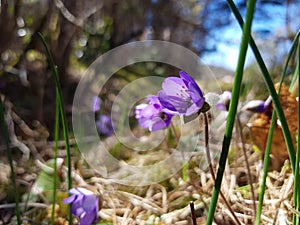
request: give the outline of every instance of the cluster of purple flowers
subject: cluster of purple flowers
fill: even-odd
[[[173,116],[176,115],[190,116],[197,113],[198,115],[205,103],[205,99],[201,90],[193,78],[184,71],[179,72],[180,77],[169,77],[165,79],[162,85],[162,90],[158,92],[158,96],[148,96],[146,100],[147,102],[136,106],[135,111],[135,117],[138,121],[140,126],[147,129],[152,132],[168,127],[170,124]]]
[[[146,103],[135,106],[135,118],[137,119],[140,126],[152,132],[165,128],[169,126],[174,115],[182,115],[186,117],[197,115],[201,112],[207,111],[210,107],[206,101],[200,88],[192,77],[183,71],[179,72],[180,77],[169,77],[165,79],[162,85],[162,90],[158,92],[157,96],[150,95],[146,99]],[[242,110],[257,112],[265,112],[270,103],[271,98],[265,101],[259,100],[252,100],[245,105]],[[218,110],[223,111],[228,111],[232,93],[229,91],[225,91],[219,96],[219,100],[215,105]]]
[[[180,115],[188,117],[191,116],[198,115],[202,112],[206,112],[210,107],[206,101],[201,90],[193,78],[183,71],[179,72],[180,77],[169,77],[165,79],[162,85],[162,90],[158,92],[157,96],[151,95],[146,98],[146,103],[140,104],[135,107],[135,117],[138,121],[140,126],[152,132],[168,127],[170,124],[173,116]],[[71,212],[80,219],[79,225],[89,225],[98,219],[99,199],[92,191],[84,188],[73,188],[68,192],[72,195],[62,201],[66,204],[71,204]],[[101,99],[95,96],[92,100],[92,109],[98,116],[96,123],[96,125],[101,135],[110,136],[113,131],[112,122],[109,116],[105,115],[99,113],[101,108]],[[247,103],[241,110],[245,110],[255,112],[265,112],[271,102],[271,98],[269,98],[265,101],[259,100],[254,100]],[[219,96],[219,101],[214,106],[221,111],[228,111],[231,98],[231,92],[225,91]]]
[[[264,101],[262,100],[252,100],[246,103],[241,109],[242,112],[247,111],[249,111],[255,113],[261,113],[266,112],[269,107],[273,98],[269,97]],[[216,105],[216,108],[221,111],[228,111],[229,109],[229,105],[232,95],[233,94],[229,91],[224,91],[220,96],[220,98]]]
[[[101,113],[100,114],[102,101],[101,100],[98,96],[94,96],[92,99],[92,111],[96,113],[96,126],[99,133],[99,134],[107,137],[111,135],[113,132],[113,127],[111,119],[111,117],[107,115]]]

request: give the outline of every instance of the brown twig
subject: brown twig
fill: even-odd
[[[190,202],[189,206],[190,204],[191,214],[193,225],[197,225],[196,216],[194,207],[194,203],[192,202]]]
[[[245,143],[242,131],[242,126],[239,117],[239,115],[238,114],[236,118],[237,124],[237,129],[240,135],[241,140],[242,144],[243,155],[244,155],[246,167],[247,173],[248,182],[250,186],[251,193],[253,202],[253,212],[254,220],[255,222],[256,214],[256,209],[255,194],[253,184],[253,182],[250,170],[249,162],[245,147]]]

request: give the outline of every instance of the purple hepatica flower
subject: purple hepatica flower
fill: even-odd
[[[107,137],[111,135],[113,131],[113,127],[111,119],[108,115],[99,115],[98,120],[96,122],[96,126],[100,134]]]
[[[228,111],[229,107],[229,104],[231,99],[232,93],[229,91],[224,91],[220,96],[220,100],[217,102],[216,107],[218,109],[221,111]]]
[[[92,108],[93,112],[96,112],[100,110],[101,106],[101,100],[98,96],[94,96],[92,99]]]
[[[266,111],[268,107],[268,106],[265,101],[261,100],[252,100],[248,102],[242,109],[242,111],[249,111],[257,113],[261,113],[266,112]]]
[[[71,204],[71,213],[79,218],[80,220],[78,225],[91,225],[94,221],[98,219],[99,199],[93,192],[87,189],[83,188],[73,188],[68,192],[72,195],[62,201],[66,204]]]
[[[162,90],[158,93],[158,97],[160,102],[162,106],[171,111],[176,112],[182,115],[189,116],[193,114],[198,113],[204,104],[205,100],[201,90],[193,78],[183,71],[180,71],[180,77],[170,77],[166,78],[162,85]]]
[[[135,111],[135,117],[138,121],[140,126],[147,129],[151,132],[159,130],[165,128],[169,126],[172,118],[175,113],[163,108],[157,96],[152,96],[152,95],[147,97],[147,104],[141,104],[136,106]]]

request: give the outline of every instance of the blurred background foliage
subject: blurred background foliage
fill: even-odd
[[[54,81],[48,66],[43,47],[37,33],[41,33],[45,36],[58,68],[68,112],[70,113],[73,95],[76,86],[85,69],[100,55],[118,46],[133,41],[154,39],[175,42],[193,51],[201,57],[218,51],[218,43],[223,42],[227,45],[235,46],[240,43],[233,38],[225,36],[224,29],[236,23],[227,5],[225,0],[187,0],[183,1],[167,0],[127,0],[123,1],[107,0],[1,0],[0,10],[0,92],[9,98],[18,112],[29,124],[34,120],[41,121],[44,125],[51,129],[54,123],[54,116],[55,92]],[[288,49],[284,47],[290,43],[300,23],[299,8],[300,4],[298,0],[260,0],[257,5],[256,20],[261,22],[254,27],[254,35],[259,44],[261,40],[268,40],[268,45],[262,43],[264,55],[268,60],[270,68],[279,68]],[[136,65],[126,68],[118,73],[116,79],[128,81],[140,76],[170,74],[174,68],[166,68],[162,65],[154,65],[150,63],[146,65]],[[232,73],[225,64],[222,69],[222,59],[211,64],[211,68],[215,68],[221,79]],[[258,82],[254,75],[260,73],[253,64],[248,71],[247,82]],[[281,10],[280,16],[285,22],[284,26],[277,23],[278,12],[272,8],[277,6]],[[242,13],[245,11],[246,1],[238,0],[237,4]],[[255,93],[263,87],[263,80],[257,87]],[[237,39],[240,35],[239,30],[232,33]],[[225,88],[231,88],[227,81]]]

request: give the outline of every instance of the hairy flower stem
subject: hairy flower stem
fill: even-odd
[[[212,162],[210,154],[209,143],[209,125],[207,113],[203,113],[204,118],[205,136],[205,145],[206,155],[209,167],[210,172],[212,177],[214,181],[214,183],[216,179],[214,170],[213,169]],[[231,213],[233,217],[234,218],[236,223],[240,225],[241,224],[235,214],[233,210],[227,200],[225,196],[220,189],[220,194],[227,207]]]
[[[255,194],[253,184],[253,182],[250,170],[249,162],[248,157],[246,152],[245,143],[242,130],[242,126],[240,121],[239,112],[236,118],[237,124],[237,130],[240,135],[240,139],[241,139],[243,153],[245,160],[246,168],[247,172],[247,176],[248,182],[250,186],[251,193],[253,202],[253,213],[254,219],[255,221],[256,213],[256,209]]]

